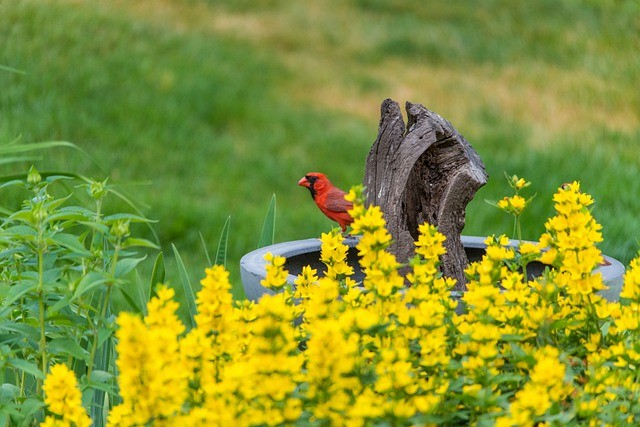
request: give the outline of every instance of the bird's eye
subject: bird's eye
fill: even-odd
[[[315,176],[308,175],[306,176],[305,177],[310,184],[313,184],[317,179],[317,177]]]

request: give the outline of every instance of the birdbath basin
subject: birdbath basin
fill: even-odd
[[[320,260],[320,253],[321,243],[319,239],[312,238],[302,240],[290,241],[267,246],[253,251],[243,256],[240,262],[241,277],[244,290],[247,298],[256,301],[265,293],[271,294],[272,291],[261,286],[260,281],[265,278],[265,264],[264,255],[269,252],[286,258],[285,267],[289,272],[287,282],[293,285],[296,278],[304,266],[308,265],[317,270],[320,277],[326,269]],[[618,260],[604,255],[605,264],[597,268],[595,272],[600,272],[608,289],[600,291],[601,295],[611,301],[617,301],[622,287],[625,268]],[[467,236],[461,236],[462,243],[469,262],[479,261],[486,251],[485,237]],[[349,246],[347,261],[354,269],[353,279],[361,282],[364,276],[359,266],[356,246],[358,242],[358,237],[350,237],[345,239],[344,243]],[[527,266],[527,272],[530,277],[536,277],[542,274],[546,266],[539,262],[534,261]],[[510,246],[515,246],[515,242],[511,242]]]

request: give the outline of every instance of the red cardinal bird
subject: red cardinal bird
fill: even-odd
[[[313,172],[307,174],[299,180],[298,185],[308,188],[314,201],[320,210],[329,218],[339,224],[344,235],[347,226],[354,221],[347,211],[353,208],[353,204],[344,199],[346,192],[334,186],[324,174]]]

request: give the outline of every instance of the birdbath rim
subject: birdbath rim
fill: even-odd
[[[310,253],[320,252],[322,242],[317,238],[303,239],[283,242],[259,248],[244,255],[240,261],[240,267],[241,279],[246,297],[251,300],[256,301],[264,294],[273,294],[273,291],[263,287],[260,282],[266,275],[266,262],[264,258],[265,254],[270,253],[284,257],[288,259],[294,257]],[[598,293],[610,301],[617,301],[622,287],[625,268],[621,262],[609,256],[603,254],[605,264],[598,267],[595,271],[601,273],[604,283],[610,288]],[[484,243],[487,237],[461,235],[461,242],[466,249],[484,250],[488,246]],[[344,238],[344,244],[354,249],[361,236],[349,236]],[[287,277],[287,282],[293,285],[297,276],[290,273]],[[517,247],[518,240],[510,240],[508,246]],[[454,297],[462,294],[456,291]]]

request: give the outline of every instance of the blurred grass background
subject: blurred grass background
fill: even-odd
[[[468,208],[465,234],[511,233],[512,220],[483,201],[498,199],[509,192],[503,173],[516,174],[532,181],[536,199],[524,218],[523,237],[536,240],[552,211],[551,196],[560,184],[577,179],[596,200],[594,214],[604,227],[603,251],[626,263],[636,254],[640,232],[640,154],[640,2],[633,0],[444,1],[368,0],[297,2],[281,0],[95,0],[0,0],[0,65],[22,71],[18,73],[0,70],[0,142],[68,140],[88,151],[98,165],[74,150],[54,150],[36,163],[41,170],[63,169],[100,178],[108,175],[144,205],[145,214],[160,221],[156,227],[168,261],[169,281],[179,280],[170,260],[172,242],[178,248],[195,284],[203,274],[206,263],[200,232],[212,254],[225,219],[232,215],[228,265],[237,284],[239,257],[256,247],[271,194],[277,194],[277,241],[315,237],[333,226],[314,206],[306,191],[295,184],[308,171],[323,171],[343,189],[362,181],[366,156],[376,137],[380,104],[384,98],[421,103],[451,121],[480,153],[491,179]],[[0,199],[2,205],[17,204],[4,193]]]

